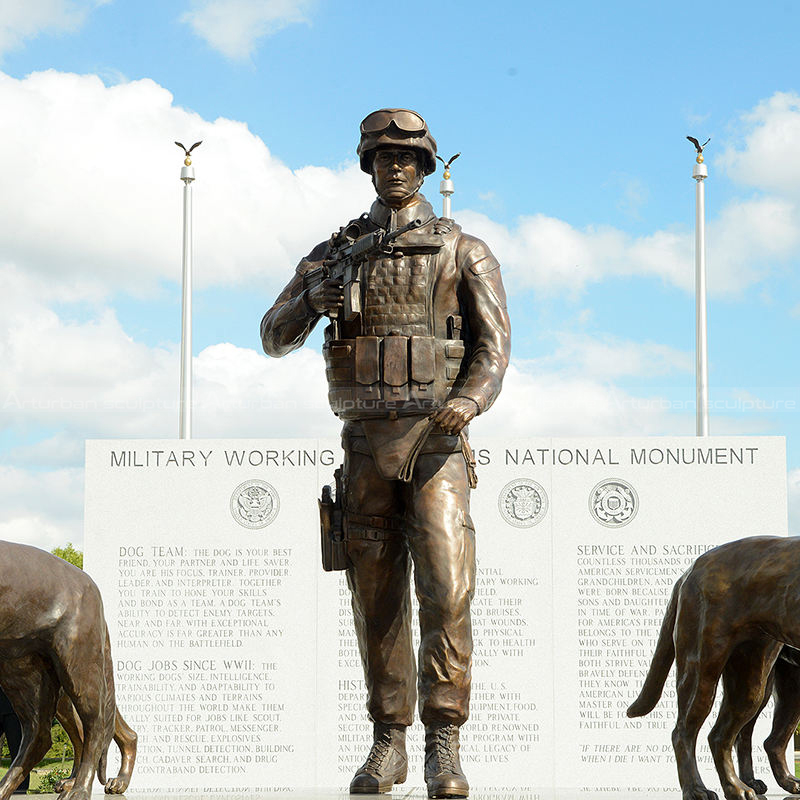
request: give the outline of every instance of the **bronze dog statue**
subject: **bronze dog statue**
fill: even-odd
[[[645,716],[657,704],[673,660],[676,664],[678,715],[672,738],[684,800],[716,800],[716,795],[705,787],[698,771],[695,752],[698,731],[711,709],[720,677],[725,691],[717,720],[709,735],[709,745],[727,800],[755,800],[756,790],[735,774],[731,751],[736,741],[744,778],[760,789],[764,786],[753,778],[749,747],[753,722],[766,703],[773,678],[777,689],[776,723],[766,743],[772,769],[783,789],[797,793],[800,785],[787,769],[784,752],[778,749],[789,741],[785,732],[798,712],[797,690],[800,685],[796,668],[784,658],[776,665],[785,645],[800,646],[800,538],[752,537],[723,545],[703,554],[675,584],[660,632],[654,656],[642,690],[627,712],[629,717]]]
[[[0,784],[0,800],[6,800],[51,747],[50,730],[61,690],[68,697],[80,722],[81,747],[73,777],[61,793],[60,800],[89,800],[94,773],[104,774],[108,748],[115,733],[117,714],[110,645],[100,594],[94,582],[80,569],[55,556],[33,547],[0,541],[0,682],[20,720],[23,735],[20,750]]]

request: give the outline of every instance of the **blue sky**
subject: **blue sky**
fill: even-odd
[[[49,546],[82,539],[82,448],[85,437],[169,437],[177,434],[177,354],[180,320],[180,153],[171,141],[205,141],[196,152],[195,436],[335,435],[338,426],[325,407],[318,333],[293,357],[273,362],[260,353],[257,323],[305,251],[369,205],[373,190],[355,162],[358,123],[366,113],[383,105],[413,107],[425,116],[444,156],[463,152],[453,169],[455,215],[468,231],[484,237],[503,263],[514,330],[513,362],[502,398],[493,412],[475,423],[473,435],[690,435],[694,431],[693,149],[684,136],[712,137],[707,156],[711,432],[786,435],[792,528],[800,534],[800,276],[800,93],[796,65],[800,4],[743,4],[444,2],[416,6],[301,0],[3,0],[0,4],[0,162],[5,190],[0,201],[0,353],[6,378],[0,414],[0,537]],[[423,189],[438,208],[438,174]]]

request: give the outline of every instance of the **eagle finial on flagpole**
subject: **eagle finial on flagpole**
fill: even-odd
[[[195,143],[188,149],[180,142],[177,141],[173,142],[183,150],[185,154],[185,158],[184,163],[186,167],[191,166],[192,161],[190,156],[192,151],[201,144],[202,144],[202,140]]]
[[[685,136],[695,147],[697,152],[697,156],[696,160],[698,164],[702,164],[704,162],[703,151],[706,146],[710,141],[710,137],[701,145],[698,140],[694,137],[690,136]]]

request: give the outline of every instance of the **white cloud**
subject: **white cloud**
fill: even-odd
[[[0,408],[1,427],[25,430],[40,427],[49,430],[64,428],[69,431],[92,429],[102,431],[111,428],[135,436],[135,428],[127,424],[129,409],[138,405],[154,414],[145,401],[152,402],[161,395],[161,376],[176,359],[174,349],[150,348],[135,342],[124,332],[111,309],[102,308],[87,322],[77,323],[64,320],[31,292],[35,286],[13,268],[0,268],[0,287],[6,290],[0,297],[0,308],[4,321],[0,334],[0,355],[5,369]]]
[[[793,92],[777,92],[742,117],[742,130],[740,146],[732,145],[723,152],[719,161],[733,179],[747,185],[795,198],[800,197],[800,95]]]
[[[374,195],[370,181],[353,162],[336,170],[312,165],[293,171],[273,156],[263,142],[242,123],[222,118],[210,121],[174,105],[172,95],[152,81],[143,80],[107,87],[95,76],[80,76],[49,71],[18,80],[0,73],[5,118],[15,120],[14,125],[0,126],[0,171],[14,191],[0,195],[0,262],[12,262],[41,282],[49,296],[57,292],[96,297],[116,290],[145,294],[162,279],[179,280],[181,211],[180,154],[172,140],[204,142],[194,155],[195,274],[197,286],[257,284],[266,295],[274,294],[285,282],[295,263],[318,241],[369,206]],[[463,210],[458,216],[465,229],[485,239],[500,258],[510,290],[573,292],[609,278],[651,277],[693,292],[693,233],[685,228],[665,228],[637,238],[613,227],[577,228],[562,220],[542,214],[520,217],[513,226],[503,225],[478,212]],[[792,197],[763,196],[731,202],[708,225],[709,291],[713,294],[737,293],[764,277],[775,264],[794,255],[800,245],[800,212]]]
[[[111,309],[100,307],[90,319],[79,323],[66,320],[30,293],[32,287],[8,268],[0,270],[0,287],[9,290],[0,295],[0,311],[6,323],[0,330],[0,358],[4,366],[3,387],[0,399],[0,428],[22,431],[61,430],[59,435],[46,439],[24,453],[17,451],[17,457],[31,463],[71,462],[80,455],[73,438],[96,437],[171,437],[177,434],[178,406],[178,347],[149,347],[130,338]],[[205,348],[193,360],[194,435],[206,438],[294,435],[311,436],[336,435],[336,427],[327,405],[322,356],[306,347],[290,358],[275,360],[249,349],[223,343]]]
[[[502,393],[492,408],[473,423],[473,437],[508,436],[518,438],[530,436],[587,436],[678,435],[691,433],[691,419],[687,422],[686,416],[669,413],[669,403],[657,397],[635,397],[613,385],[591,377],[565,374],[559,371],[540,372],[527,366],[512,363],[507,372]]]
[[[47,549],[73,541],[78,547],[82,541],[83,481],[83,447],[85,438],[176,438],[178,425],[178,352],[176,347],[148,347],[131,339],[111,310],[100,306],[88,321],[76,322],[62,318],[35,294],[37,284],[7,268],[0,268],[0,311],[5,323],[0,329],[0,360],[4,368],[0,412],[0,431],[33,438],[41,431],[59,431],[29,445],[15,445],[3,457],[15,465],[0,468],[0,538],[28,543]],[[205,348],[194,360],[194,436],[201,438],[230,438],[335,437],[340,428],[327,406],[322,355],[306,347],[289,358],[275,360],[251,350],[224,343]]]
[[[795,257],[800,247],[800,94],[778,92],[742,117],[743,132],[738,145],[729,147],[716,160],[733,180],[762,192],[749,197],[734,199],[719,209],[709,205],[706,242],[709,293],[714,294],[738,294],[767,275],[775,267]],[[513,227],[502,226],[479,212],[462,211],[458,215],[465,228],[487,240],[499,258],[511,289],[534,289],[552,291],[575,291],[608,278],[643,276],[655,277],[689,292],[694,290],[694,231],[686,227],[662,229],[636,238],[616,228],[589,226],[580,230],[565,221],[540,214],[520,217]]]
[[[747,200],[733,201],[723,208],[717,220],[710,227],[707,235],[708,265],[708,279],[710,290],[714,281],[719,281],[727,292],[739,292],[765,277],[775,265],[796,256],[800,240],[800,211],[794,203],[775,197],[761,197]],[[713,236],[715,245],[708,243]]]
[[[174,105],[170,93],[149,79],[107,87],[98,78],[47,71],[19,80],[0,73],[5,119],[15,123],[0,126],[0,170],[5,184],[16,190],[0,194],[0,262],[12,262],[56,290],[59,283],[77,294],[99,294],[112,291],[147,292],[159,279],[180,279],[182,156],[173,141],[204,141],[193,155],[197,179],[193,185],[196,285],[243,283],[256,280],[266,294],[280,289],[300,257],[349,218],[361,213],[374,196],[370,182],[354,163],[337,170],[310,166],[293,172],[275,158],[245,124],[221,118],[211,122]]]
[[[84,458],[84,447],[83,440],[66,431],[60,431],[52,436],[32,443],[12,447],[5,455],[5,461],[23,467],[45,465],[49,468],[57,468],[73,466],[82,463]]]
[[[662,436],[695,435],[695,403],[692,355],[654,342],[637,342],[604,335],[595,337],[559,331],[553,337],[558,343],[551,354],[537,359],[513,360],[506,374],[501,394],[492,408],[473,422],[473,436]],[[740,390],[717,388],[712,399],[712,431],[716,435],[773,434],[775,404],[768,397],[744,396]],[[686,374],[686,386],[652,386],[652,378],[677,374]],[[636,378],[646,380],[649,385],[636,388]],[[628,388],[621,388],[622,378]]]
[[[458,221],[468,231],[485,240],[503,265],[504,275],[510,287],[525,289],[534,287],[555,290],[581,289],[587,284],[599,280],[605,275],[618,272],[617,259],[626,246],[626,237],[622,232],[612,228],[588,228],[581,232],[565,221],[540,214],[520,218],[513,230],[480,213],[464,210],[458,214]]]
[[[36,295],[37,285],[10,267],[0,270],[0,313],[8,323],[0,329],[0,359],[4,365],[3,395],[0,399],[0,428],[62,430],[73,436],[174,436],[177,428],[178,346],[150,347],[131,339],[111,309],[99,305],[90,319],[76,323],[62,317]],[[513,428],[519,436],[548,430],[575,434],[594,430],[596,434],[668,432],[673,423],[659,412],[632,408],[630,416],[621,412],[632,398],[612,385],[620,377],[648,377],[692,370],[689,355],[654,342],[639,343],[615,338],[559,333],[553,335],[558,344],[551,356],[517,363],[509,372],[500,402],[501,411],[486,416],[496,421],[514,419]],[[194,434],[199,437],[322,436],[336,435],[337,425],[327,406],[323,358],[308,346],[282,359],[272,359],[250,349],[223,342],[206,348],[194,358]],[[37,446],[41,455],[65,460],[72,451],[64,438],[49,438]],[[516,407],[535,412],[525,423],[518,417]]]
[[[231,59],[244,60],[252,56],[260,39],[270,36],[290,24],[308,22],[308,13],[314,5],[314,0],[193,0],[193,9],[182,16],[182,20],[190,25],[196,35],[203,39],[214,49]]]
[[[616,228],[590,226],[581,230],[562,220],[540,214],[519,218],[513,229],[497,223],[483,214],[466,210],[458,215],[466,230],[487,240],[503,266],[505,278],[511,290],[578,291],[590,284],[617,277],[654,277],[686,291],[694,291],[694,233],[684,229],[664,229],[645,236],[633,237]],[[800,243],[800,213],[794,204],[779,198],[764,197],[732,202],[707,224],[708,291],[713,294],[736,294],[762,278],[774,262],[794,256]]]
[[[649,377],[677,372],[691,372],[694,367],[694,360],[691,354],[654,342],[636,342],[602,334],[591,335],[561,332],[553,336],[558,343],[555,350],[549,355],[526,362],[532,372],[549,372],[555,369],[563,373],[606,381],[625,376]]]
[[[0,539],[28,543],[49,550],[56,546],[64,546],[69,540],[79,546],[83,538],[83,468],[62,469],[40,472],[0,466]]]
[[[34,37],[42,32],[72,32],[79,28],[91,10],[111,0],[3,0],[0,4],[0,55],[10,50],[19,48],[26,39]]]
[[[272,359],[252,350],[228,344],[218,344],[203,351],[196,360],[197,388],[196,430],[204,432],[200,435],[218,437],[318,437],[337,436],[340,427],[328,406],[324,363],[320,353],[306,347],[282,359]]]

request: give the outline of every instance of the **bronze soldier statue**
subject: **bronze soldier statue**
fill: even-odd
[[[405,109],[380,109],[363,119],[358,153],[362,170],[371,175],[378,195],[369,212],[352,221],[300,262],[292,279],[260,323],[264,352],[278,358],[301,346],[322,315],[330,317],[323,347],[331,408],[344,422],[342,437],[345,461],[338,483],[344,534],[338,567],[346,568],[375,737],[371,752],[350,783],[350,793],[387,792],[407,778],[405,731],[412,722],[417,681],[420,717],[425,726],[425,775],[429,797],[468,797],[469,787],[459,761],[459,728],[468,718],[472,651],[470,606],[475,580],[474,528],[469,514],[469,491],[474,485],[474,462],[466,437],[466,424],[490,407],[500,391],[510,352],[509,322],[499,264],[483,241],[463,233],[452,219],[438,218],[419,190],[425,177],[435,171],[436,144],[421,116]],[[413,563],[421,638],[416,674],[411,632],[410,575]]]

